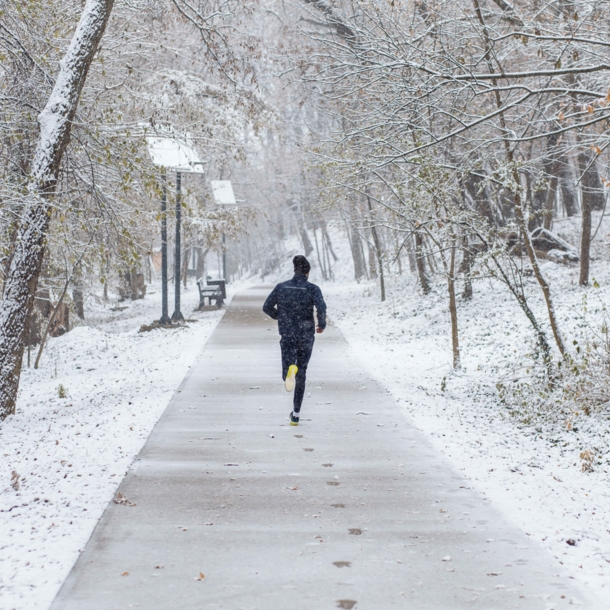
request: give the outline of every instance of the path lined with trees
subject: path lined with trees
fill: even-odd
[[[284,390],[279,373],[278,338],[274,324],[260,310],[269,288],[255,288],[237,295],[126,477],[54,603],[51,610],[96,609],[131,605],[149,609],[235,607],[287,609],[412,607],[427,608],[567,608],[576,602],[588,603],[537,544],[504,520],[494,508],[446,463],[405,419],[396,404],[350,355],[344,338],[331,326],[317,340],[308,374],[311,396],[306,398],[299,427],[289,426],[291,398]]]

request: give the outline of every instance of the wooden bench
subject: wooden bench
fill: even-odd
[[[199,293],[199,305],[197,309],[200,311],[204,311],[212,309],[220,309],[222,306],[226,297],[225,284],[224,280],[208,280],[206,285],[203,279],[197,281]]]

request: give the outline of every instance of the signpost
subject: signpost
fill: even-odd
[[[203,173],[203,165],[192,145],[169,134],[160,136],[151,136],[147,137],[148,148],[153,164],[161,167],[163,188],[161,206],[162,290],[162,314],[158,324],[165,325],[184,320],[181,310],[180,297],[181,251],[181,183],[182,173]],[[170,319],[168,315],[167,264],[167,219],[166,208],[167,200],[166,173],[168,169],[176,172],[176,219],[174,281],[175,287],[175,301],[174,312]]]

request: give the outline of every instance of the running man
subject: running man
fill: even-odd
[[[291,280],[278,284],[263,304],[263,311],[272,318],[278,321],[282,362],[282,374],[287,392],[294,390],[293,410],[290,415],[290,423],[295,426],[299,424],[300,411],[305,391],[306,371],[312,352],[316,332],[321,334],[326,326],[326,305],[319,287],[309,282],[308,278],[311,267],[305,256],[297,255],[293,260],[295,274]],[[316,328],[314,320],[314,305],[316,309],[318,322]]]

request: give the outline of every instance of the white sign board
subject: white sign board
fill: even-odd
[[[202,173],[203,169],[197,153],[193,148],[181,141],[172,138],[164,137],[150,136],[146,138],[148,145],[148,149],[154,165],[181,172],[187,172]]]
[[[217,204],[225,205],[230,204],[236,204],[236,202],[232,186],[231,181],[223,181],[218,180],[214,181],[211,181],[211,185],[214,198]]]

